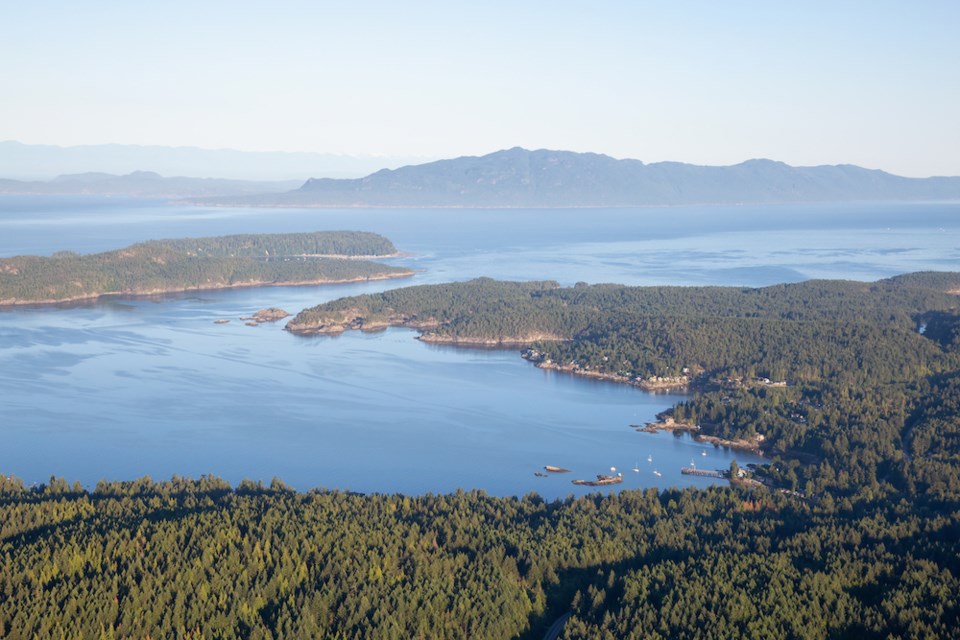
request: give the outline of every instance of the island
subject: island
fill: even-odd
[[[365,281],[412,276],[414,272],[409,269],[376,262],[371,259],[396,257],[400,254],[389,240],[375,233],[352,231],[320,231],[306,233],[254,234],[148,241],[117,250],[84,255],[63,250],[50,256],[18,256],[0,259],[0,305],[48,304],[93,299],[108,295],[152,295],[195,290],[258,286],[309,285]]]
[[[272,307],[259,310],[251,316],[240,318],[251,326],[256,326],[260,324],[276,322],[291,315],[288,312],[279,308]]]
[[[595,480],[590,480],[576,479],[571,481],[572,484],[582,486],[590,486],[592,487],[618,484],[623,482],[623,478],[621,474],[614,476],[613,475],[597,474]]]

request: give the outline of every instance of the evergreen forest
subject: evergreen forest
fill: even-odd
[[[960,501],[898,492],[811,500],[784,493],[736,486],[705,489],[629,491],[549,502],[534,495],[497,499],[476,491],[424,496],[364,495],[327,491],[293,492],[276,479],[267,486],[245,481],[235,488],[215,478],[102,482],[91,492],[54,477],[43,487],[25,488],[15,478],[3,481],[0,505],[0,639],[45,638],[387,638],[541,638],[552,620],[571,612],[561,638],[960,638],[960,556]]]

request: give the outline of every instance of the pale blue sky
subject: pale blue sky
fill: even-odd
[[[426,157],[433,158],[481,154],[512,146],[592,151],[650,162],[672,160],[702,164],[729,164],[765,156],[797,165],[851,163],[913,176],[960,174],[960,1],[662,1],[586,2],[544,1],[425,2],[219,1],[9,1],[0,1],[0,140],[63,145],[121,143]]]

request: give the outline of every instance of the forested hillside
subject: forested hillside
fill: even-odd
[[[475,492],[439,496],[361,495],[322,491],[295,493],[276,480],[268,488],[245,481],[235,490],[216,478],[163,482],[102,483],[89,493],[57,479],[29,491],[14,480],[3,480],[0,496],[0,639],[73,637],[94,638],[540,638],[546,625],[562,613],[574,611],[563,638],[854,638],[873,637],[946,638],[958,636],[960,510],[955,497],[946,502],[896,498],[810,501],[765,491],[724,488],[633,492],[548,503],[536,497],[494,498]]]
[[[215,257],[255,257],[260,258],[314,256],[357,257],[382,257],[395,255],[398,251],[391,241],[375,233],[354,231],[324,231],[320,232],[273,234],[246,234],[201,238],[188,238],[152,241],[142,245],[165,248],[192,255]]]
[[[396,249],[389,240],[373,233],[336,231],[289,234],[243,235],[143,242],[120,250],[88,255],[59,252],[50,257],[22,256],[0,259],[0,304],[42,303],[89,298],[110,294],[147,294],[195,289],[211,289],[238,286],[339,282],[413,275],[410,270],[352,258],[395,255]]]
[[[397,325],[425,323],[435,327],[426,335],[438,338],[512,341],[518,334],[552,332],[566,339],[582,339],[587,331],[596,333],[618,329],[629,319],[651,318],[672,321],[715,319],[820,322],[835,324],[866,323],[915,332],[928,316],[954,311],[960,303],[955,293],[960,292],[960,274],[928,273],[870,283],[846,281],[815,281],[753,289],[726,287],[631,287],[611,284],[585,285],[562,288],[555,282],[506,282],[480,278],[473,281],[402,288],[385,292],[336,300],[302,311],[291,323],[291,330],[307,332],[336,332],[374,322],[388,321]],[[670,356],[680,366],[682,355]]]

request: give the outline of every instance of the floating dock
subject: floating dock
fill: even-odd
[[[697,469],[693,467],[681,467],[681,474],[703,477],[720,478],[727,478],[727,472],[720,470],[711,470]]]

